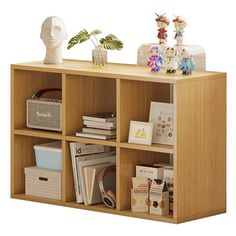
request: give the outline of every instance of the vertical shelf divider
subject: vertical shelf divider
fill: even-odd
[[[173,194],[174,198],[173,207],[173,218],[176,219],[177,219],[177,177],[176,179],[177,173],[177,103],[176,88],[176,84],[172,85],[170,85],[171,90],[170,95],[170,102],[173,103],[174,107],[174,133],[175,137],[174,138],[174,145],[173,149],[174,153],[172,154],[170,154],[170,163],[173,164],[173,172],[174,180],[173,187],[174,185]]]
[[[70,87],[71,89],[71,80],[68,80],[67,75],[63,73],[62,76],[62,111],[63,113],[62,118],[63,126],[62,124],[63,129],[62,132],[63,136],[62,145],[62,201],[65,202],[71,201],[75,200],[74,183],[72,172],[71,162],[70,151],[69,142],[66,141],[66,137],[69,133],[68,132],[71,128],[69,123],[68,122],[68,115],[67,117],[68,111],[68,98],[69,94],[68,91]],[[74,91],[72,91],[73,95]]]
[[[66,180],[67,176],[66,169],[67,171],[66,165],[67,167],[66,154],[66,144],[65,140],[62,140],[62,180],[61,178],[62,184],[61,182],[62,188],[61,187],[62,195],[62,201],[65,202],[66,202]],[[66,76],[63,72],[62,77],[62,135],[66,135]]]
[[[121,110],[120,95],[121,97],[120,93],[121,89],[120,84],[120,79],[116,79],[116,119],[117,123],[116,134],[117,137],[116,138],[117,142],[120,142],[121,140],[121,133],[120,128],[121,130],[120,114]]]
[[[116,147],[116,208],[117,210],[121,210],[121,174],[122,176],[121,170],[121,166],[120,151],[120,147]],[[116,79],[116,117],[117,123],[116,136],[117,134],[116,140],[119,144],[121,141],[121,101],[120,103],[121,97],[121,88],[120,83],[121,83],[120,79]]]
[[[117,210],[121,210],[121,186],[120,188],[121,184],[121,176],[122,172],[121,174],[120,161],[120,147],[116,147],[116,208]]]
[[[65,202],[66,202],[67,198],[66,194],[67,192],[66,179],[67,181],[67,168],[66,151],[66,141],[64,140],[62,140],[62,177],[61,179],[62,183],[61,181],[62,201]]]
[[[62,135],[64,135],[65,137],[66,133],[66,118],[67,120],[66,113],[66,95],[67,97],[66,90],[66,74],[63,73],[62,76]]]

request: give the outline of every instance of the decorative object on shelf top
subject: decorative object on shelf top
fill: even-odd
[[[173,74],[171,73],[175,73],[178,66],[177,61],[177,52],[174,47],[169,47],[166,49],[165,56],[165,63],[166,73]]]
[[[103,32],[100,30],[96,29],[89,33],[86,29],[83,29],[76,35],[69,40],[67,49],[71,48],[77,44],[79,44],[88,40],[90,40],[94,46],[94,49],[92,53],[92,60],[94,65],[99,65],[104,66],[107,62],[107,51],[105,50],[121,50],[123,47],[123,42],[116,37],[115,35],[111,34],[109,34],[103,38],[99,40],[98,40],[96,35],[100,34]]]
[[[196,69],[195,68],[195,65],[192,55],[189,54],[187,50],[183,49],[181,54],[181,58],[182,58],[180,62],[178,68],[182,71],[182,75],[188,75],[192,74],[192,70]]]
[[[67,37],[67,32],[64,24],[61,18],[60,18],[56,16],[53,16],[46,18],[42,25],[40,37],[43,41],[45,45],[46,49],[46,55],[44,61],[45,64],[60,64],[63,62],[62,57],[62,53],[61,46],[63,42]]]
[[[156,72],[160,72],[160,69],[163,64],[163,59],[161,55],[159,50],[160,50],[158,46],[152,46],[151,50],[150,51],[150,56],[148,60],[147,64],[151,69],[151,71]]]
[[[165,44],[167,41],[167,31],[166,29],[170,22],[169,23],[169,19],[164,15],[166,14],[160,15],[156,13],[155,13],[157,17],[156,20],[158,29],[158,33],[157,37],[159,40],[159,44]]]
[[[173,20],[174,25],[175,29],[175,34],[174,39],[176,40],[176,44],[177,46],[181,46],[183,43],[183,36],[184,30],[187,25],[187,23],[183,18],[182,16],[175,16],[175,18]]]

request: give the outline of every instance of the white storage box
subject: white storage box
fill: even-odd
[[[200,46],[196,45],[184,45],[180,46],[173,46],[177,51],[179,55],[182,50],[182,49],[186,49],[193,57],[196,66],[196,70],[206,70],[206,62],[205,53],[204,49]],[[155,43],[150,43],[148,44],[144,44],[139,47],[137,55],[137,64],[140,65],[147,65],[147,61],[150,55],[150,50],[152,46],[159,46],[159,47],[161,46]],[[168,46],[166,45],[162,45],[161,48],[163,52],[164,54],[164,52]]]
[[[57,142],[53,142],[34,146],[35,151],[36,163],[37,167],[42,168],[53,170],[61,171],[62,169],[62,150],[61,145],[62,147],[61,141]]]
[[[42,197],[54,199],[61,200],[61,172],[59,171],[52,171],[44,169],[41,169],[35,166],[31,167],[26,167],[25,170],[25,194],[28,195]]]

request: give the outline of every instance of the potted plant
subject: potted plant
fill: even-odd
[[[92,52],[92,61],[94,65],[100,65],[104,66],[107,62],[107,50],[121,50],[123,47],[123,42],[118,39],[115,35],[111,34],[109,34],[103,38],[99,40],[97,39],[97,35],[102,33],[102,31],[97,29],[89,33],[86,29],[83,29],[76,35],[69,40],[68,44],[67,49],[69,49],[76,45],[84,42],[88,40],[90,40],[94,46],[94,48]]]

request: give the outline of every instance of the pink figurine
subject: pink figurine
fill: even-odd
[[[166,28],[169,24],[170,23],[168,18],[164,15],[166,14],[160,15],[159,15],[156,13],[157,18],[156,19],[158,29],[158,33],[157,37],[159,40],[159,44],[165,44],[167,41],[167,32]]]
[[[151,69],[152,72],[159,72],[161,67],[163,63],[163,59],[159,52],[159,47],[157,46],[152,46],[150,52],[150,56],[148,60],[147,64]]]

